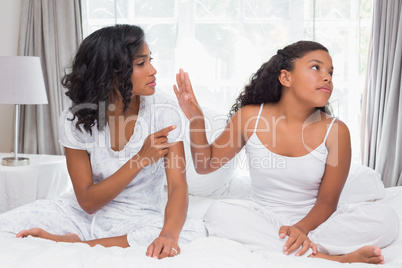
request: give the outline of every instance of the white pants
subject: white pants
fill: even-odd
[[[399,228],[399,222],[397,214],[392,208],[382,205],[369,203],[362,205],[344,205],[337,210],[328,220],[312,231],[308,235],[311,241],[317,244],[319,251],[331,255],[336,255],[349,253],[365,245],[374,245],[381,248],[390,244],[396,236]],[[274,213],[251,201],[235,200],[223,200],[216,202],[209,208],[204,216],[204,220],[208,231],[208,235],[221,237],[233,240],[244,244],[254,251],[263,249],[281,252],[287,237],[282,240],[279,236],[279,228],[284,225],[291,225],[295,223],[285,219]],[[308,256],[312,250],[303,255]]]
[[[89,240],[108,237],[119,236],[127,234],[127,239],[130,246],[148,246],[154,239],[158,237],[163,225],[164,219],[163,215],[155,212],[139,211],[137,216],[135,211],[131,214],[115,210],[106,206],[93,215],[88,214],[81,209],[61,200],[38,200],[33,203],[28,204],[0,214],[0,238],[15,237],[18,232],[22,230],[37,227],[41,228],[51,233],[58,234],[75,233],[83,240]],[[183,227],[179,237],[179,243],[187,243],[199,237],[205,237],[207,233],[202,219],[187,219]]]

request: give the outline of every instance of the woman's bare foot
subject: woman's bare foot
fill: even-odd
[[[81,240],[78,235],[71,233],[66,234],[62,235],[57,235],[47,232],[40,228],[30,228],[32,229],[24,230],[18,233],[16,237],[18,238],[22,238],[26,237],[30,235],[34,237],[42,238],[58,242],[81,242]]]
[[[327,255],[323,253],[317,252],[317,254],[315,255],[310,255],[310,257],[317,257],[340,262],[345,263],[350,263],[357,262],[375,264],[384,264],[384,257],[381,253],[381,249],[379,247],[371,246],[364,246],[364,247],[357,249],[357,250],[347,254],[341,255]]]

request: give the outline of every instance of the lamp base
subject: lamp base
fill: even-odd
[[[20,166],[29,165],[29,158],[19,157],[17,157],[17,159],[14,157],[7,157],[2,159],[2,165],[5,166]]]

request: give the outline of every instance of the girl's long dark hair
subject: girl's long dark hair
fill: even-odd
[[[293,71],[295,60],[301,58],[309,52],[319,50],[323,50],[328,52],[328,49],[319,43],[311,41],[299,41],[287,46],[283,49],[278,50],[276,55],[275,55],[267,62],[263,64],[259,69],[251,78],[249,84],[247,84],[236,100],[229,113],[229,118],[233,116],[236,112],[236,111],[249,104],[274,103],[280,100],[282,92],[282,85],[279,80],[281,70]],[[329,114],[328,104],[323,107],[318,107],[316,108]]]
[[[132,25],[116,25],[97,30],[84,39],[79,48],[72,63],[72,70],[62,78],[62,84],[67,90],[66,95],[71,99],[72,103],[71,111],[74,116],[73,120],[77,117],[76,129],[80,130],[80,124],[86,132],[92,134],[91,128],[96,125],[99,131],[104,128],[106,118],[105,114],[110,100],[118,96],[118,91],[121,96],[123,104],[123,110],[126,111],[131,101],[132,93],[132,86],[131,77],[133,69],[133,60],[136,55],[141,52],[144,42],[144,32],[140,27]]]

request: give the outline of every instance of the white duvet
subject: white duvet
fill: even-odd
[[[92,248],[82,243],[58,243],[32,237],[21,239],[0,239],[0,267],[133,267],[303,267],[316,268],[329,267],[378,267],[373,265],[359,263],[345,264],[319,259],[289,256],[264,250],[252,252],[242,245],[236,242],[215,237],[209,237],[196,240],[189,244],[181,246],[181,254],[173,258],[167,258],[160,260],[153,259],[145,256],[146,247],[119,248],[119,247],[106,248],[102,246],[96,246]],[[393,267],[402,267],[402,236],[400,232],[396,241],[383,250],[386,264],[380,267],[388,268]],[[386,203],[392,206],[397,212],[402,226],[402,187],[385,188],[385,196],[376,202]],[[200,216],[215,199],[190,196],[189,216]]]

